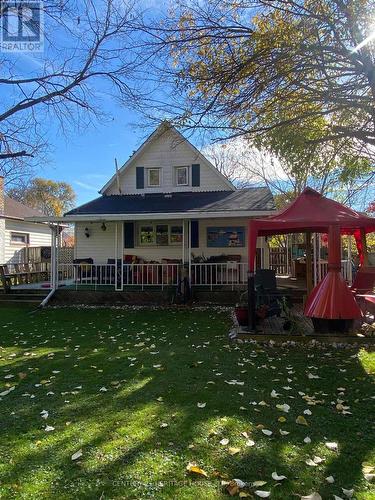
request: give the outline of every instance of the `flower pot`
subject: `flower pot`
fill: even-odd
[[[240,326],[248,326],[249,317],[248,314],[248,308],[244,306],[239,306],[235,308],[235,312],[236,318]]]

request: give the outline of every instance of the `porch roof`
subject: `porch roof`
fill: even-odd
[[[102,196],[92,201],[70,211],[65,215],[88,214],[136,214],[189,212],[194,211],[205,212],[249,210],[262,211],[275,209],[274,201],[271,193],[268,188],[249,188],[233,191],[197,192],[153,193],[130,195],[118,195]]]
[[[270,190],[265,187],[253,187],[231,191],[193,192],[153,193],[130,195],[104,195],[66,213],[62,220],[66,221],[93,220],[116,220],[125,219],[160,218],[164,216],[170,218],[191,218],[244,216],[249,217],[263,215],[267,215],[275,209],[274,199]],[[50,222],[58,218],[49,218]]]

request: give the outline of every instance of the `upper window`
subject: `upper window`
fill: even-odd
[[[188,175],[188,168],[187,166],[183,166],[181,167],[176,167],[176,185],[179,186],[187,186],[189,182]]]
[[[152,168],[148,169],[148,186],[151,187],[159,187],[161,184],[161,175],[160,168]]]
[[[29,244],[29,234],[27,233],[25,233],[11,232],[10,239],[11,243],[14,244],[18,244],[25,245]]]

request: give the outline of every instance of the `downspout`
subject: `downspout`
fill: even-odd
[[[51,247],[51,283],[52,287],[50,291],[47,296],[46,296],[38,307],[43,309],[48,303],[54,294],[57,288],[56,283],[56,273],[58,278],[58,270],[56,270],[56,263],[57,265],[56,258],[57,254],[56,249],[56,232],[58,232],[58,225],[50,224],[52,234]]]

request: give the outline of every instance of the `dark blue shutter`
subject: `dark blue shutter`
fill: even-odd
[[[193,164],[192,167],[192,186],[200,186],[200,164]]]
[[[134,230],[135,226],[133,222],[125,222],[124,225],[124,248],[134,248]]]
[[[192,220],[191,223],[191,248],[198,248],[199,246],[199,221],[197,220]]]
[[[144,167],[136,167],[136,189],[143,189],[144,187]]]

